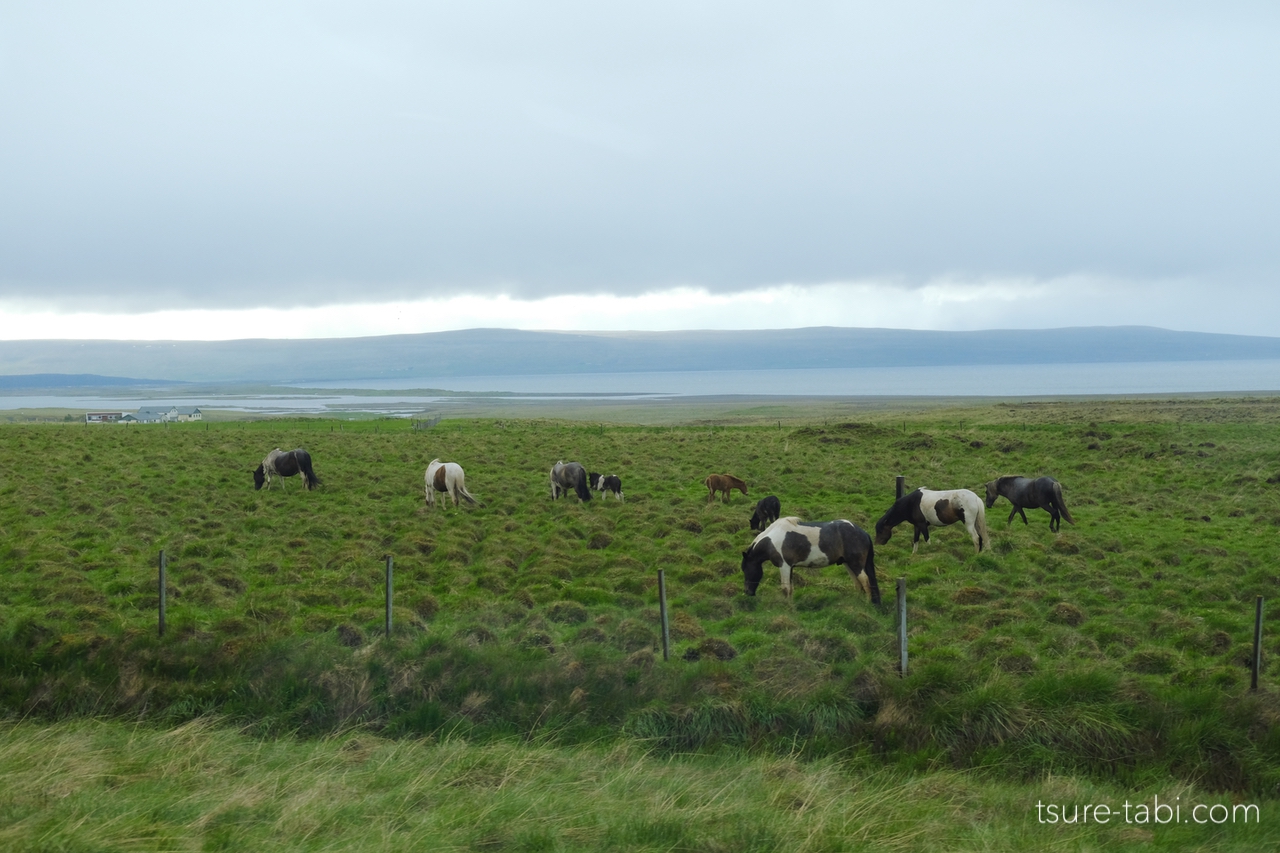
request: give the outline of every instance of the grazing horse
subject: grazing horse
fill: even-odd
[[[780,501],[776,496],[770,495],[757,502],[754,512],[750,519],[750,529],[763,531],[768,525],[780,517]]]
[[[704,485],[709,489],[708,502],[714,501],[715,493],[719,492],[723,494],[723,501],[728,504],[731,490],[736,489],[747,495],[747,485],[739,478],[726,474],[713,474],[704,479]]]
[[[1068,511],[1063,499],[1061,486],[1055,479],[1048,477],[1033,479],[1017,476],[1003,476],[985,484],[986,494],[985,506],[990,509],[999,497],[1004,496],[1014,505],[1008,519],[1008,524],[1019,514],[1026,525],[1028,523],[1023,507],[1044,509],[1050,513],[1050,528],[1054,533],[1059,531],[1062,517],[1074,525],[1074,520]]]
[[[269,490],[272,474],[282,478],[301,474],[304,487],[308,490],[314,489],[321,482],[313,471],[310,454],[301,448],[286,452],[277,447],[268,454],[254,472],[255,490],[260,490],[265,483]]]
[[[871,538],[865,531],[847,520],[806,523],[795,517],[779,518],[756,537],[749,548],[743,552],[741,567],[744,577],[744,590],[747,595],[754,596],[763,576],[763,565],[766,560],[780,568],[782,592],[789,599],[792,595],[791,572],[794,567],[819,567],[844,564],[860,588],[867,592],[873,604],[880,604],[881,598],[874,567],[874,551]]]
[[[985,511],[982,502],[974,492],[962,489],[943,491],[917,489],[894,502],[891,507],[876,523],[876,544],[883,545],[888,542],[895,526],[905,521],[913,524],[914,532],[912,553],[916,553],[920,537],[929,542],[929,526],[945,526],[963,520],[978,553],[990,542],[985,522]]]
[[[592,496],[588,486],[587,473],[581,464],[574,462],[565,463],[559,460],[553,467],[550,472],[551,495],[554,500],[567,493],[572,489],[577,495],[581,501],[590,501]]]
[[[623,501],[623,495],[620,477],[613,475],[602,475],[598,473],[591,472],[588,476],[590,488],[601,492],[603,497],[607,497],[610,492],[621,502]]]
[[[465,475],[461,466],[454,462],[443,463],[438,458],[430,461],[425,474],[425,484],[426,502],[428,506],[435,507],[435,492],[446,493],[452,499],[454,506],[458,506],[460,496],[474,506],[479,503],[475,497],[468,492],[465,486]]]

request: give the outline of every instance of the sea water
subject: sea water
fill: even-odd
[[[131,412],[142,406],[193,406],[267,414],[339,413],[353,411],[411,414],[446,399],[421,389],[566,398],[655,399],[696,396],[966,397],[1005,398],[1206,393],[1280,393],[1280,360],[1143,362],[1080,364],[972,365],[920,367],[844,368],[481,376],[320,381],[280,387],[278,393],[159,397],[145,396],[132,390],[92,395],[0,395],[0,409],[63,408]],[[342,394],[341,389],[388,392],[381,394]]]

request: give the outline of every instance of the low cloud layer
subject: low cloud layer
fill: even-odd
[[[230,340],[248,338],[334,338],[406,334],[481,328],[578,331],[717,329],[722,330],[781,329],[826,326],[962,331],[1083,326],[1154,326],[1176,330],[1275,336],[1280,307],[1280,291],[1257,292],[1217,287],[1211,300],[1188,298],[1198,284],[1183,282],[1134,283],[1074,276],[1050,281],[1004,280],[979,283],[941,280],[918,287],[867,283],[784,286],[718,293],[696,288],[679,288],[636,295],[557,295],[535,298],[466,294],[446,297],[291,308],[193,308],[124,313],[55,310],[32,303],[0,301],[0,340],[63,339],[144,340]]]
[[[647,3],[625,11],[597,4],[236,4],[8,5],[0,11],[0,300],[57,312],[277,309],[379,303],[440,305],[439,299],[669,296],[678,287],[724,299],[724,311],[793,286],[820,295],[831,282],[871,282],[898,294],[939,329],[973,327],[951,318],[991,315],[992,324],[1041,325],[1042,319],[1123,310],[1127,322],[1280,334],[1247,306],[1267,301],[1280,264],[1280,13],[1265,4],[895,4],[891,7]],[[1001,323],[1001,306],[1023,306]],[[1150,319],[1126,316],[1145,304]]]

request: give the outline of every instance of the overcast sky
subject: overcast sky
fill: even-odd
[[[596,329],[847,325],[958,329],[1138,324],[1280,336],[1280,7],[1272,3],[684,3],[6,3],[0,6],[0,338],[329,336],[490,326]]]

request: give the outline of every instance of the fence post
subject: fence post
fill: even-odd
[[[897,584],[898,634],[900,657],[900,673],[902,677],[906,677],[908,661],[907,638],[906,582],[906,577],[898,577]]]
[[[158,590],[159,594],[158,615],[158,636],[164,636],[166,625],[166,597],[167,575],[167,563],[165,551],[160,549],[158,565]]]
[[[1251,691],[1257,691],[1258,687],[1259,675],[1261,668],[1261,647],[1262,625],[1264,601],[1263,596],[1258,595],[1256,599],[1253,653],[1251,663]]]
[[[392,630],[393,575],[393,556],[387,555],[385,559],[385,630],[386,636],[390,637]]]
[[[659,597],[663,655],[664,661],[669,660],[669,626],[665,582],[665,574],[664,570],[658,569],[658,577]]]
[[[904,496],[905,486],[905,477],[902,475],[897,475],[895,479],[896,499],[900,499]]]

